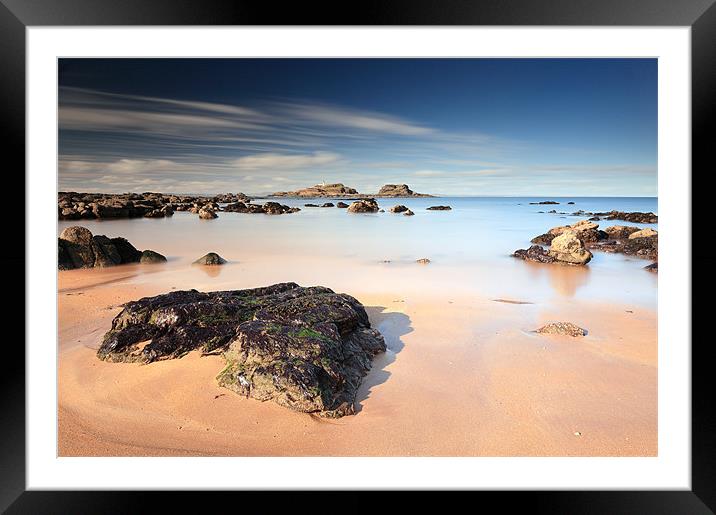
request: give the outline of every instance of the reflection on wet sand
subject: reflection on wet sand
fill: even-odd
[[[555,293],[563,297],[574,297],[578,289],[589,281],[591,271],[588,266],[550,265],[526,262],[528,272],[530,276],[536,280],[542,278],[546,273],[549,282]]]

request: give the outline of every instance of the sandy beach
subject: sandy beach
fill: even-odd
[[[293,260],[290,266],[274,267],[270,260],[234,264],[212,269],[188,266],[183,260],[165,265],[124,265],[107,269],[74,270],[59,272],[58,456],[653,456],[657,454],[657,325],[655,309],[644,305],[582,300],[572,296],[580,281],[573,269],[549,270],[556,295],[546,299],[488,296],[461,290],[426,288],[440,279],[440,269],[398,264],[394,269],[375,263],[349,269],[322,261]],[[245,288],[283,281],[288,275],[301,285],[321,284],[354,296],[366,307],[372,325],[384,335],[389,351],[377,357],[359,392],[356,415],[328,421],[269,403],[246,399],[218,386],[214,378],[224,365],[221,357],[191,353],[183,358],[144,365],[109,363],[96,359],[95,352],[123,302],[178,289],[195,288],[204,291]],[[569,320],[589,330],[584,338],[534,334],[535,327],[553,320]],[[322,281],[309,280],[322,268]],[[370,272],[374,281],[359,280]]]

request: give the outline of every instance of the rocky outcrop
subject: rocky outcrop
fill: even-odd
[[[347,211],[353,213],[372,213],[377,212],[379,208],[377,202],[373,199],[365,199],[363,200],[359,200],[354,202],[348,207]]]
[[[395,205],[389,209],[389,212],[394,213],[400,213],[408,211],[407,207],[403,205]]]
[[[273,197],[295,197],[314,198],[325,197],[334,198],[349,197],[352,199],[364,199],[382,197],[432,197],[432,195],[416,193],[410,189],[408,185],[404,184],[387,184],[380,188],[379,192],[374,194],[363,194],[352,188],[347,187],[340,183],[334,184],[326,184],[318,185],[293,191],[276,192],[271,195]]]
[[[407,184],[386,184],[380,188],[379,192],[374,196],[379,197],[431,197],[432,195],[423,194],[417,193],[411,190]]]
[[[223,209],[223,211],[230,212],[256,214],[282,214],[299,212],[300,208],[296,207],[292,207],[274,202],[267,202],[262,205],[256,204],[249,204],[241,202],[237,202],[226,205]],[[316,205],[306,205],[310,207],[319,207]]]
[[[592,257],[592,253],[586,249],[583,241],[577,237],[576,233],[570,231],[566,231],[553,239],[549,251],[549,255],[553,257],[558,261],[571,264],[579,265],[583,265],[589,262]]]
[[[427,210],[429,210],[444,211],[453,209],[448,205],[438,205],[436,206],[431,206],[427,208],[425,209]]]
[[[350,206],[346,203],[342,202],[337,202],[336,207],[339,208],[347,208]]]
[[[536,330],[537,333],[544,334],[551,334],[564,335],[572,337],[581,337],[587,334],[586,330],[570,322],[553,322],[545,325]]]
[[[562,226],[552,228],[546,233],[532,239],[531,242],[536,244],[547,245],[551,244],[552,240],[558,236],[566,232],[573,232],[580,239],[585,242],[593,242],[605,239],[609,236],[605,232],[598,230],[598,224],[588,220],[583,220],[572,225]]]
[[[93,236],[87,228],[78,226],[64,228],[58,239],[58,270],[66,270],[82,268],[106,267],[129,263],[137,263],[141,261],[143,253],[122,237],[112,238],[102,235]],[[153,254],[160,255],[151,251],[145,251]]]
[[[216,253],[210,252],[194,261],[193,264],[202,265],[214,266],[215,265],[222,265],[228,262]]]
[[[261,288],[204,293],[194,290],[173,292],[128,303],[113,320],[111,330],[106,333],[97,354],[101,360],[146,363],[180,357],[193,350],[223,355],[226,365],[216,378],[220,385],[241,395],[263,401],[270,400],[291,409],[326,417],[338,417],[354,413],[356,395],[363,376],[370,370],[374,356],[386,350],[383,338],[377,330],[371,328],[365,309],[355,298],[320,286],[304,288],[290,282]]]
[[[537,202],[531,202],[528,204],[533,205],[555,205],[559,204],[559,202],[553,201],[541,201]]]
[[[333,184],[323,184],[297,190],[293,191],[277,192],[274,193],[270,196],[279,197],[340,197],[358,194],[356,189],[348,187],[341,183],[335,183]]]
[[[197,214],[201,208],[210,204],[215,211],[220,210],[218,203],[235,202],[247,202],[251,199],[242,193],[233,194],[229,193],[213,197],[165,194],[148,192],[140,194],[130,193],[118,194],[61,192],[58,195],[58,219],[62,220],[136,218],[142,217],[151,218],[160,218],[174,215],[174,211],[191,211]]]
[[[643,223],[654,224],[658,223],[658,216],[651,212],[631,212],[609,211],[611,212],[589,213],[604,220],[621,220],[634,223]]]

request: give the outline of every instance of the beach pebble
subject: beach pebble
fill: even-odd
[[[580,337],[586,335],[586,330],[570,322],[553,322],[545,325],[536,330],[541,334],[552,334],[565,335],[573,337]]]

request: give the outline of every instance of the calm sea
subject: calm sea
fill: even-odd
[[[529,264],[509,256],[515,249],[529,247],[531,238],[555,226],[574,223],[589,216],[572,216],[573,211],[650,211],[658,214],[657,198],[593,197],[443,197],[407,199],[377,199],[386,212],[373,214],[353,214],[337,208],[306,208],[305,203],[338,202],[334,199],[259,199],[255,201],[277,200],[284,204],[301,207],[301,212],[277,216],[220,212],[218,219],[206,221],[193,214],[178,212],[171,218],[98,221],[60,221],[58,232],[70,225],[83,225],[96,234],[125,237],[138,248],[155,250],[169,257],[168,271],[189,266],[191,261],[209,251],[216,251],[237,267],[223,269],[215,287],[231,287],[233,277],[244,286],[252,280],[240,271],[262,269],[261,280],[294,280],[303,284],[323,284],[350,293],[355,288],[394,291],[417,289],[536,301],[557,297],[634,303],[655,308],[657,295],[657,275],[641,269],[651,261],[598,252],[586,268]],[[412,217],[389,213],[387,208],[402,203],[416,213]],[[451,205],[452,211],[426,211],[428,205]],[[601,221],[600,228],[612,225],[638,225],[620,221]],[[530,205],[541,200],[556,200],[559,205]],[[427,257],[432,264],[421,267],[414,260]],[[641,227],[659,228],[656,224],[637,224]]]

